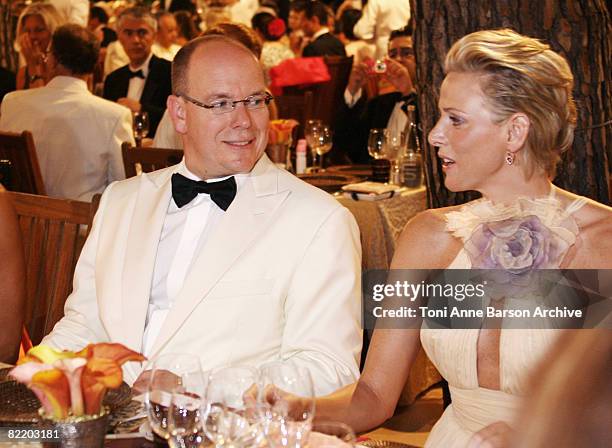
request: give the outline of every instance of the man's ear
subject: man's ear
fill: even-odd
[[[168,112],[173,123],[175,131],[180,134],[187,134],[186,112],[185,107],[186,105],[183,99],[179,97],[174,95],[169,95],[167,101],[167,106]]]
[[[519,112],[512,115],[506,122],[507,128],[507,150],[515,154],[523,148],[528,136],[530,128],[530,121],[526,114]]]

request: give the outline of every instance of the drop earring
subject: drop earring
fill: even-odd
[[[515,155],[512,152],[508,151],[506,153],[505,160],[508,165],[513,165],[515,159]]]

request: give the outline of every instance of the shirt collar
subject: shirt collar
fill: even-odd
[[[145,78],[148,76],[149,71],[149,67],[150,61],[153,55],[153,54],[152,50],[149,54],[149,55],[142,65],[138,66],[139,67],[134,67],[130,64],[129,63],[128,67],[131,72],[136,72],[141,69]]]
[[[72,76],[68,76],[60,75],[53,78],[47,83],[46,87],[60,89],[65,90],[89,92],[86,82],[82,79],[77,78]]]
[[[321,27],[312,37],[312,39],[313,41],[324,34],[330,33],[329,32],[329,28],[327,27]]]

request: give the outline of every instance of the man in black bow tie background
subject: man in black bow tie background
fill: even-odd
[[[157,22],[147,9],[140,7],[133,7],[122,12],[117,19],[118,38],[130,60],[129,64],[110,73],[105,79],[103,97],[130,108],[133,112],[144,111],[149,114],[150,123],[149,136],[153,137],[166,107],[166,101],[171,92],[171,63],[152,54],[152,48],[157,28]]]
[[[331,196],[276,167],[266,156],[269,116],[267,105],[273,98],[267,93],[261,65],[247,48],[224,36],[207,36],[193,40],[180,50],[173,63],[173,93],[168,100],[168,109],[176,130],[183,140],[184,160],[178,165],[110,185],[104,195],[75,273],[75,290],[66,302],[66,315],[43,342],[62,348],[78,348],[89,342],[113,341],[143,352],[150,358],[166,353],[187,353],[200,358],[204,370],[230,364],[258,365],[275,360],[305,367],[312,375],[317,394],[326,394],[357,379],[361,337],[359,315],[361,258],[358,228],[352,215]],[[126,381],[134,382],[143,367],[129,365],[124,369]]]
[[[334,138],[334,145],[345,151],[353,163],[368,163],[371,159],[368,154],[367,145],[369,130],[375,128],[387,128],[400,132],[404,130],[408,119],[406,111],[407,104],[416,105],[417,100],[416,91],[414,85],[416,78],[416,67],[412,42],[412,21],[407,26],[391,32],[388,48],[388,57],[385,62],[386,67],[384,73],[377,73],[372,61],[354,66],[350,76],[344,96],[346,105],[341,109]],[[392,85],[394,91],[376,96],[368,99],[365,90],[365,85],[373,77],[382,77]]]

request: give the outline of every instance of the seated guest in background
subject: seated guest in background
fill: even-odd
[[[86,27],[88,23],[88,18],[90,6],[89,0],[48,0],[64,18],[63,23],[71,23]]]
[[[261,12],[254,15],[252,21],[252,27],[257,33],[263,44],[260,60],[264,69],[267,86],[270,83],[269,74],[270,69],[285,60],[295,57],[289,46],[279,40],[285,35],[286,28],[283,20],[267,12]]]
[[[0,103],[6,94],[15,90],[16,90],[16,77],[14,73],[0,66]]]
[[[338,20],[336,21],[335,34],[345,46],[345,49],[348,56],[353,56],[353,64],[358,65],[368,59],[374,59],[376,50],[375,46],[367,42],[356,37],[353,32],[353,28],[355,24],[361,16],[361,11],[357,9],[347,8],[342,13]]]
[[[110,182],[125,178],[120,145],[124,141],[133,142],[130,111],[126,108],[93,95],[87,88],[86,79],[93,71],[98,56],[99,44],[92,32],[76,25],[66,25],[57,29],[52,38],[51,49],[47,62],[50,74],[50,82],[42,88],[14,92],[7,95],[1,105],[0,130],[16,132],[27,130],[32,132],[41,171],[46,190],[49,196],[86,201],[90,201],[94,194],[101,193]]]
[[[334,139],[334,144],[346,151],[353,163],[368,163],[371,159],[368,154],[367,145],[369,130],[373,128],[388,128],[398,131],[403,131],[406,127],[408,119],[405,107],[410,104],[415,105],[417,99],[414,86],[416,69],[412,43],[412,26],[408,25],[402,29],[393,31],[389,42],[388,57],[385,61],[386,69],[382,76],[394,86],[396,91],[367,99],[363,88],[371,77],[380,75],[373,72],[373,64],[372,60],[353,66],[344,96],[346,105],[340,112]]]
[[[346,52],[344,46],[340,40],[331,33],[328,27],[329,19],[328,9],[325,4],[318,0],[307,2],[304,14],[304,18],[302,24],[305,35],[311,40],[304,48],[301,55],[305,57],[320,56],[346,56]]]
[[[0,276],[2,280],[2,288],[0,288],[0,305],[2,309],[0,320],[0,362],[15,364],[19,353],[19,349],[25,312],[26,293],[25,284],[25,278],[26,272],[23,249],[19,225],[15,210],[4,187],[0,184],[0,239]]]
[[[97,6],[93,6],[90,11],[89,19],[87,27],[94,33],[99,40],[101,48],[107,48],[110,43],[117,40],[117,35],[115,31],[108,26],[109,17],[105,10],[101,7]]]
[[[296,56],[301,56],[304,46],[306,46],[308,40],[305,36],[303,28],[304,15],[306,7],[306,1],[302,0],[296,0],[291,2],[290,7],[287,24],[289,29],[289,36],[290,48]]]
[[[178,35],[178,27],[176,19],[172,13],[162,11],[156,15],[157,21],[157,31],[155,41],[152,46],[152,51],[157,57],[172,61],[180,47],[176,42]]]
[[[206,30],[202,35],[221,35],[226,36],[239,42],[248,48],[255,56],[259,60],[261,59],[262,49],[262,44],[254,30],[240,23],[228,22],[222,22]],[[168,111],[166,109],[155,134],[153,147],[164,148],[183,149],[183,144],[182,139],[175,129]],[[269,108],[273,105],[271,102]]]
[[[129,108],[133,112],[144,111],[148,113],[150,122],[149,135],[154,135],[166,107],[166,101],[171,92],[170,65],[169,61],[156,57],[152,52],[152,46],[158,24],[146,8],[134,7],[123,11],[118,18],[117,27],[119,39],[130,60],[129,64],[109,74],[106,78],[104,84],[104,98],[114,101]]]
[[[17,73],[16,86],[18,90],[44,86],[46,80],[46,53],[49,48],[54,30],[63,23],[62,17],[52,5],[43,3],[35,3],[25,8],[18,19],[16,33],[17,39],[16,46],[20,56],[20,68]]]
[[[177,11],[174,15],[177,22],[178,30],[178,34],[176,42],[179,46],[183,46],[189,41],[198,36],[198,31],[196,27],[195,23],[190,13],[186,11]]]
[[[214,35],[195,39],[180,50],[173,62],[173,93],[167,103],[175,127],[183,140],[185,159],[178,165],[112,184],[105,192],[75,272],[75,289],[66,302],[65,315],[43,342],[59,348],[78,348],[92,342],[113,341],[145,353],[150,359],[165,353],[187,352],[200,358],[204,370],[230,364],[257,365],[274,360],[305,367],[311,372],[318,395],[357,379],[361,336],[359,320],[360,260],[359,232],[354,217],[331,196],[276,167],[264,153],[267,143],[269,115],[266,105],[269,101],[261,66],[250,50],[231,38]],[[133,383],[143,367],[129,365],[124,368],[126,382]]]

